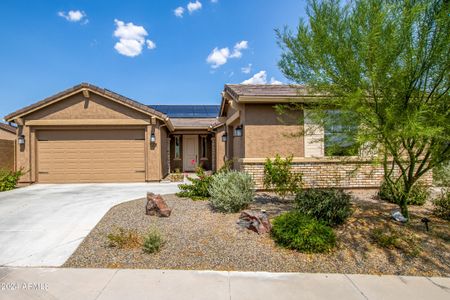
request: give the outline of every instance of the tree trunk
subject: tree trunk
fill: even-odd
[[[408,221],[409,223],[409,214],[407,202],[407,198],[406,196],[402,196],[399,202],[399,206],[402,214]]]

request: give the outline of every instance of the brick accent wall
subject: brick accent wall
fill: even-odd
[[[378,188],[383,180],[383,169],[382,165],[376,165],[368,161],[345,161],[318,159],[304,159],[304,161],[293,161],[293,168],[294,172],[299,172],[303,174],[303,182],[305,188],[324,188],[328,187],[345,188]],[[264,189],[263,183],[264,171],[264,162],[260,161],[256,162],[249,162],[241,161],[240,170],[249,173],[255,181],[255,185],[257,189]],[[424,184],[432,185],[432,175],[430,171],[424,180]]]
[[[14,170],[14,145],[15,141],[11,140],[0,140],[0,169],[3,169]]]

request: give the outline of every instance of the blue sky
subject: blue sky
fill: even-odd
[[[240,83],[251,78],[256,74],[260,82],[287,82],[276,66],[281,53],[276,41],[274,29],[287,25],[293,29],[305,12],[305,2],[298,0],[252,0],[114,1],[63,1],[59,0],[49,1],[1,0],[0,5],[0,23],[2,43],[0,50],[0,118],[9,113],[81,82],[88,82],[114,91],[146,104],[218,104],[224,83]]]

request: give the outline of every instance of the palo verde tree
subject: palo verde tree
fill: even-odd
[[[277,31],[278,41],[283,50],[279,66],[285,76],[296,83],[305,85],[322,96],[323,101],[318,101],[313,117],[322,122],[339,121],[344,128],[350,128],[356,142],[361,145],[372,145],[377,150],[379,161],[385,167],[385,179],[392,190],[404,216],[408,218],[408,197],[415,183],[434,168],[450,160],[450,106],[449,87],[450,65],[450,13],[449,1],[439,0],[357,0],[350,1],[327,0],[310,0],[307,9],[308,20],[301,20],[295,32],[287,28]],[[340,118],[325,118],[325,112],[331,108],[340,112]]]

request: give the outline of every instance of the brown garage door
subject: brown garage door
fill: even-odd
[[[42,183],[87,182],[145,182],[144,130],[56,130],[54,131],[38,131],[37,156],[38,181]]]

